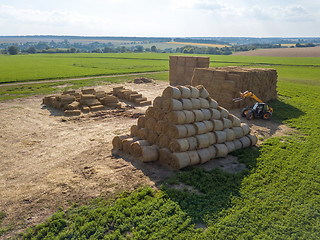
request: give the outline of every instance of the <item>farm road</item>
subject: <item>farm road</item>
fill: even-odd
[[[153,72],[135,73],[125,74],[111,75],[95,76],[87,77],[83,77],[67,79],[60,79],[44,80],[38,81],[22,82],[8,83],[0,84],[0,86],[8,86],[23,85],[32,84],[47,83],[60,82],[69,81],[73,81],[91,79],[107,78],[118,77],[130,76],[143,75],[160,73],[164,73],[169,71],[160,71],[158,72]]]

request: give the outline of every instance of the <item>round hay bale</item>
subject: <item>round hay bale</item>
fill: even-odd
[[[161,109],[156,108],[156,110],[154,114],[154,118],[158,121],[160,120],[164,120],[166,116],[166,113]]]
[[[137,125],[139,129],[142,128],[146,127],[145,126],[146,119],[145,116],[140,116],[137,121]]]
[[[211,118],[211,111],[208,109],[203,109],[205,108],[201,109],[201,111],[202,111],[204,116],[204,120],[210,120]]]
[[[253,146],[257,144],[258,140],[257,136],[252,134],[247,134],[249,135],[245,135],[250,139],[251,143],[251,146]]]
[[[172,98],[177,99],[181,98],[181,94],[180,90],[177,87],[169,86],[163,91],[162,96],[165,98]]]
[[[198,122],[205,120],[204,119],[204,113],[200,110],[192,110],[193,114],[194,112],[195,117],[195,121]]]
[[[163,148],[169,148],[169,145],[170,139],[166,134],[162,134],[159,136],[158,143],[159,141],[159,146]]]
[[[149,107],[148,107],[145,113],[145,117],[148,119],[149,118],[153,118],[155,114],[156,110],[157,109],[151,106]]]
[[[214,120],[212,121],[214,126],[214,131],[219,131],[223,130],[223,122],[220,120]]]
[[[213,108],[209,108],[209,109],[211,113],[211,119],[213,120],[217,120],[221,119],[221,114],[219,110]]]
[[[170,143],[169,144],[169,149],[173,152],[183,152],[188,150],[189,148],[189,143],[187,139],[186,138],[183,138],[179,139],[172,139]]]
[[[181,93],[181,98],[191,98],[191,92],[190,88],[189,88],[185,86],[178,86],[179,89]]]
[[[206,126],[204,122],[196,122],[193,124],[195,127],[197,135],[198,134],[203,134],[207,132],[207,130]]]
[[[221,118],[228,118],[229,114],[228,110],[227,110],[224,108],[220,106],[217,108],[219,110],[221,114]]]
[[[222,118],[223,126],[224,129],[232,128],[232,123],[229,119],[225,118]]]
[[[161,134],[166,132],[166,128],[168,124],[167,121],[163,120],[161,120],[157,122],[155,126],[155,130],[158,135],[162,135]]]
[[[197,150],[197,152],[199,156],[200,160],[200,164],[206,163],[207,162],[211,159],[211,155],[209,150],[208,148],[205,148]]]
[[[242,144],[240,140],[239,139],[235,139],[233,142],[235,146],[235,150],[243,149],[242,148]]]
[[[147,139],[148,133],[148,129],[146,128],[142,128],[140,129],[139,129],[138,133],[138,137],[141,139]]]
[[[207,98],[207,99],[209,103],[209,107],[215,109],[219,108],[218,107],[218,104],[215,100],[210,97]]]
[[[186,121],[186,116],[184,112],[185,111],[172,111],[166,114],[166,118],[168,122],[168,123],[175,124],[184,124]]]
[[[206,125],[207,132],[209,132],[213,131],[214,126],[212,121],[208,121],[206,120],[202,122]]]
[[[240,138],[244,136],[243,129],[240,127],[232,127],[233,132],[234,130],[235,136],[236,138]]]
[[[137,125],[132,125],[130,129],[130,135],[136,137],[138,136],[138,133],[139,129]]]
[[[184,126],[185,126],[187,130],[187,134],[188,138],[190,136],[192,136],[196,134],[196,129],[194,125],[192,124],[185,124]]]
[[[171,98],[173,99],[166,99],[163,101],[163,105],[162,108],[165,113],[167,113],[171,111],[179,111],[183,110],[183,106],[181,101]]]
[[[150,146],[150,142],[146,140],[138,140],[130,144],[130,154],[136,157],[138,157],[142,156],[142,146]]]
[[[213,159],[216,157],[217,151],[216,153],[216,148],[212,145],[208,147],[209,152],[212,160]]]
[[[197,151],[189,151],[187,152],[188,154],[190,159],[190,163],[191,167],[193,165],[199,164],[200,163],[200,159],[199,155]]]
[[[121,136],[115,136],[112,141],[113,148],[115,149],[122,150],[123,144],[122,146],[122,142],[125,138],[126,139],[130,137],[127,135],[123,135]]]
[[[209,108],[210,107],[209,103],[207,99],[199,97],[201,98],[199,98],[200,102],[201,108]]]
[[[199,149],[206,148],[210,145],[209,138],[210,137],[206,134],[198,134],[200,135],[195,135],[196,138],[198,143],[198,147]]]
[[[251,131],[249,127],[246,123],[242,123],[241,126],[242,130],[243,128],[243,133],[244,135],[248,135],[250,132]]]
[[[172,125],[172,124],[168,126],[166,134],[171,138],[185,138],[187,135],[187,128],[183,125]]]
[[[153,106],[156,108],[161,109],[162,107],[162,105],[164,98],[160,96],[157,96],[153,101]]]
[[[163,165],[168,166],[169,164],[169,162],[171,158],[171,153],[172,155],[171,151],[167,148],[160,148],[159,151],[159,162]]]
[[[170,163],[169,163],[171,167],[178,170],[188,166],[190,165],[190,158],[187,152],[181,152],[177,153],[173,153],[171,154],[171,158]]]
[[[182,98],[181,101],[182,101],[183,109],[186,110],[192,110],[193,108],[192,109],[192,104],[191,100],[186,98]]]
[[[226,146],[228,150],[228,154],[229,153],[236,150],[235,145],[233,142],[234,141],[228,141],[224,143]]]
[[[201,108],[201,104],[200,100],[195,98],[192,98],[190,99],[192,104],[192,109],[196,110]]]
[[[207,90],[205,89],[203,85],[199,85],[195,87],[199,90],[199,95],[201,98],[205,98],[209,97],[209,94]]]
[[[216,131],[214,132],[216,137],[216,142],[219,143],[224,143],[226,141],[227,135],[226,137],[226,132],[222,131]]]
[[[224,144],[215,144],[214,146],[216,149],[216,157],[226,157],[228,154],[228,149],[226,145]]]
[[[251,143],[250,138],[249,138],[246,136],[243,137],[239,139],[242,144],[242,148],[246,148],[251,146]]]
[[[231,120],[233,128],[234,127],[240,127],[241,125],[241,120],[237,117],[231,114],[229,114],[228,119]]]
[[[197,139],[196,137],[187,137],[189,138],[185,138],[188,140],[189,148],[188,150],[190,151],[192,150],[196,150],[198,148],[198,144]]]
[[[195,116],[193,112],[188,110],[184,110],[183,112],[185,113],[186,118],[185,123],[191,123],[195,122]]]
[[[138,137],[134,137],[132,138],[127,138],[122,140],[122,148],[124,152],[129,153],[130,153],[130,145],[134,142],[140,139]]]
[[[189,90],[190,88],[191,94],[191,98],[198,98],[200,94],[198,89],[197,88],[192,86],[188,86]]]
[[[143,146],[142,149],[142,156],[141,158],[142,162],[153,162],[158,161],[159,157],[159,147],[157,145],[153,145],[151,146]]]
[[[209,141],[209,145],[212,145],[216,143],[216,137],[214,133],[213,132],[210,132],[206,133],[208,137]]]
[[[147,140],[152,144],[154,144],[158,142],[159,135],[154,131],[150,131],[152,130],[148,131]]]
[[[145,123],[145,128],[147,128],[149,130],[154,130],[155,127],[157,123],[156,119],[152,117],[149,118],[148,117]]]
[[[235,133],[232,129],[225,129],[223,130],[226,134],[226,141],[232,141],[236,138]]]

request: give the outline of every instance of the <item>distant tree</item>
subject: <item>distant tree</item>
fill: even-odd
[[[70,50],[71,53],[76,53],[77,51],[78,50],[74,47],[71,47]]]
[[[157,50],[156,46],[153,45],[151,48],[151,52],[157,52]]]
[[[16,46],[10,46],[8,49],[9,54],[12,55],[17,55],[19,51],[19,48]]]
[[[143,52],[143,46],[139,45],[138,45],[136,49],[136,52]]]
[[[36,53],[36,48],[34,46],[30,46],[27,50],[27,52],[32,54]]]
[[[150,52],[151,50],[151,48],[145,48],[146,53],[147,52]]]

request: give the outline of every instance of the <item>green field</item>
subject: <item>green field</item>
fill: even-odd
[[[23,55],[0,55],[0,83],[22,82],[38,80],[70,78],[92,76],[111,75],[131,73],[137,73],[163,71],[169,70],[169,54],[147,53],[92,54],[45,54]],[[210,66],[215,67],[234,65],[238,65],[276,68],[279,72],[279,78],[294,78],[299,79],[303,76],[298,75],[302,72],[308,72],[307,79],[316,79],[320,72],[320,62],[318,58],[288,58],[266,57],[225,56],[219,56],[215,55],[210,57]]]
[[[96,199],[84,206],[75,206],[66,211],[60,210],[45,222],[27,230],[21,238],[30,239],[157,239],[320,239],[320,110],[320,59],[310,58],[284,58],[211,56],[211,66],[236,65],[244,65],[277,68],[279,77],[278,88],[279,98],[269,103],[275,110],[272,121],[285,124],[297,130],[289,136],[268,138],[259,148],[246,149],[232,153],[248,166],[248,170],[235,174],[226,173],[218,169],[207,171],[197,168],[188,168],[179,172],[175,176],[163,183],[161,190],[155,191],[147,187],[131,193],[122,193],[115,199]],[[178,190],[170,188],[171,184],[182,183],[192,186],[198,192],[190,192],[186,189]],[[20,94],[40,94],[42,90],[55,91],[52,84],[37,85],[39,93],[27,92]],[[111,79],[78,81],[79,86],[98,84]],[[163,74],[153,74],[153,78],[165,80],[169,75]],[[158,54],[158,58],[167,63],[168,55]],[[129,78],[112,78],[113,81],[125,81]],[[154,55],[134,55],[146,59]],[[0,236],[5,231],[5,226],[0,226]],[[2,88],[5,93],[11,92]],[[195,228],[200,226],[205,228]]]

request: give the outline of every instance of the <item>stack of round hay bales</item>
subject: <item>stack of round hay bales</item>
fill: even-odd
[[[118,136],[113,139],[113,145],[115,149],[118,149],[137,157],[144,162],[155,161],[159,161],[163,164],[171,167],[175,169],[180,169],[185,167],[204,163],[214,158],[227,156],[230,152],[257,144],[257,140],[256,136],[250,134],[250,129],[247,124],[241,123],[240,119],[230,113],[224,108],[218,105],[216,101],[210,97],[206,89],[201,85],[196,87],[188,86],[167,87],[163,92],[161,96],[155,98],[152,106],[147,109],[145,115],[138,118],[137,124],[132,126],[130,130],[130,135],[122,136]]]

